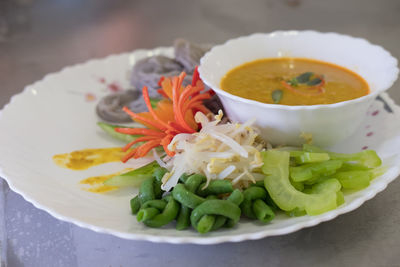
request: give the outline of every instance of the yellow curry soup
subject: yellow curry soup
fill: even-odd
[[[316,60],[303,58],[266,58],[246,63],[235,68],[228,72],[221,80],[221,89],[235,95],[245,98],[265,103],[273,104],[292,105],[307,105],[330,104],[358,98],[369,94],[369,87],[366,81],[359,75],[343,67],[334,64]]]

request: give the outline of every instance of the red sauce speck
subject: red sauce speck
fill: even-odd
[[[379,110],[374,111],[371,115],[373,116],[376,116],[379,112]]]
[[[95,95],[91,93],[87,93],[86,95],[85,93],[85,99],[87,102],[91,102],[96,100],[96,96]]]
[[[110,91],[115,92],[121,91],[123,90],[118,84],[114,82],[115,83],[108,84],[108,86],[107,86]]]
[[[368,137],[372,136],[373,134],[373,132],[369,132],[365,135]]]
[[[103,84],[107,82],[106,81],[105,78],[99,78],[99,82]]]
[[[368,146],[364,146],[363,145],[362,150],[364,150],[368,149]]]

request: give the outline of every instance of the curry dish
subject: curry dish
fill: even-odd
[[[343,67],[333,64],[316,60],[301,58],[267,58],[246,63],[235,68],[228,72],[221,80],[221,89],[235,95],[245,98],[271,104],[294,105],[307,105],[330,104],[358,98],[369,93],[369,87],[366,81],[359,75]]]

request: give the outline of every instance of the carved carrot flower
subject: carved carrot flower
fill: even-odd
[[[208,99],[212,96],[212,91],[208,91],[204,92],[204,85],[199,77],[197,68],[196,66],[191,85],[183,86],[182,84],[186,75],[183,71],[179,76],[171,77],[163,77],[159,83],[161,87],[158,92],[165,98],[158,102],[156,108],[152,108],[147,86],[143,87],[142,91],[144,100],[149,112],[135,113],[125,106],[123,109],[133,120],[146,126],[146,128],[116,128],[115,131],[120,133],[134,135],[142,135],[125,146],[121,149],[126,152],[136,143],[143,142],[143,144],[131,150],[123,156],[122,161],[125,162],[132,158],[138,158],[143,157],[152,149],[161,145],[164,150],[170,157],[175,154],[167,148],[169,144],[175,135],[182,133],[194,133],[198,131],[199,127],[195,121],[194,116],[199,111],[205,114],[210,112],[203,104],[203,100]]]

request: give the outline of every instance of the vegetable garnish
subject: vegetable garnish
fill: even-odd
[[[312,72],[305,72],[296,77],[286,81],[284,79],[281,83],[285,88],[293,92],[294,93],[302,95],[307,96],[319,95],[325,92],[325,89],[323,87],[325,84],[325,80],[323,76],[321,75],[317,75]],[[305,89],[308,91],[301,90],[299,89],[301,88]]]
[[[207,116],[200,112],[195,115],[196,122],[200,123],[202,127],[198,133],[192,134],[179,134],[175,136],[167,148],[176,153],[174,157],[166,160],[166,167],[170,170],[162,179],[163,184],[162,189],[168,191],[177,184],[179,177],[184,173],[196,173],[204,175],[207,181],[204,187],[207,187],[211,180],[221,180],[225,179],[231,181],[234,186],[241,187],[247,187],[250,182],[255,182],[264,178],[261,172],[262,160],[260,152],[264,147],[263,143],[258,142],[258,131],[251,126],[255,121],[251,120],[243,124],[235,123],[220,123],[223,115],[221,110],[214,120],[210,120]]]
[[[199,111],[205,114],[209,114],[209,110],[203,105],[203,100],[211,98],[212,94],[211,90],[204,92],[204,84],[200,79],[196,67],[191,86],[183,86],[182,84],[186,74],[183,71],[179,76],[173,77],[163,77],[159,83],[162,88],[157,91],[165,98],[158,102],[156,108],[153,108],[151,100],[149,97],[147,86],[143,87],[143,97],[149,112],[135,113],[125,107],[122,109],[131,116],[133,120],[146,126],[148,128],[115,128],[115,131],[122,134],[135,135],[140,135],[142,136],[132,141],[122,148],[126,151],[134,145],[140,142],[144,142],[143,144],[133,149],[122,157],[123,162],[127,161],[131,158],[137,158],[144,157],[149,151],[158,146],[162,146],[167,155],[172,157],[175,153],[167,147],[176,134],[186,133],[191,134],[197,132],[199,125],[195,122],[194,115]]]
[[[186,159],[179,158],[178,163],[172,161],[175,170],[184,169],[172,189],[162,187],[163,179],[167,176],[171,161],[167,162],[167,168],[160,166],[156,161],[128,173],[107,180],[104,184],[122,186],[137,184],[140,180],[139,194],[130,200],[131,211],[139,221],[150,227],[161,227],[176,220],[176,230],[183,230],[192,227],[202,234],[222,228],[234,227],[242,215],[265,224],[274,219],[276,213],[283,212],[290,216],[317,215],[334,209],[345,203],[344,193],[348,190],[360,190],[368,186],[375,177],[382,174],[381,161],[375,151],[369,150],[351,154],[335,153],[306,144],[301,148],[289,148],[271,149],[259,151],[262,167],[256,167],[261,179],[249,180],[248,184],[236,189],[235,182],[228,176],[220,177],[230,167],[218,171],[219,175],[210,181],[208,177],[193,167],[202,162],[214,162],[206,154],[218,157],[232,153],[234,149],[231,145],[228,151],[209,151],[208,144],[212,139],[205,137],[199,143],[186,138],[197,138],[206,130],[213,131],[217,126],[220,132],[229,133],[233,124],[218,124],[218,114],[216,120],[207,122],[202,113],[195,118],[203,124],[200,133],[177,135],[171,143],[178,150],[184,147],[187,158],[185,163],[177,165]],[[223,163],[251,167],[252,162],[242,161],[241,156],[236,155],[233,159],[225,158],[226,162],[217,161]],[[249,132],[249,127],[237,125],[240,133],[244,127]],[[241,138],[246,139],[250,138],[241,132]],[[215,142],[214,147],[222,146]],[[191,166],[191,161],[198,162]]]
[[[281,101],[283,95],[283,91],[279,89],[274,90],[271,94],[271,98],[272,97],[274,103],[277,104]]]

